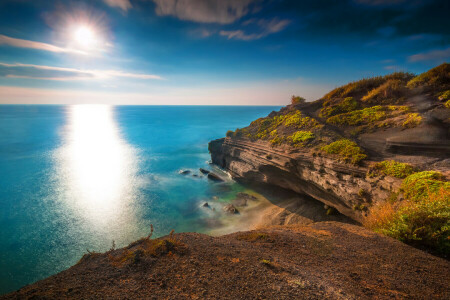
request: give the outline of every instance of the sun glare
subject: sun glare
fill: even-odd
[[[83,25],[82,25],[74,29],[74,39],[77,44],[82,47],[87,48],[94,46],[96,42],[96,38],[95,34],[93,30],[87,26]]]

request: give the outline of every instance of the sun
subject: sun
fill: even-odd
[[[88,26],[84,25],[80,25],[76,27],[75,28],[73,34],[73,38],[76,44],[84,48],[91,48],[96,44],[97,40],[96,34],[95,33],[93,29]]]

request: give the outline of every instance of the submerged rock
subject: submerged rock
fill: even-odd
[[[224,180],[216,174],[214,173],[209,172],[211,173],[208,173],[208,179],[212,180],[213,181],[219,182],[223,182]]]
[[[202,204],[202,207],[210,207],[208,203],[209,202],[206,202]]]
[[[226,205],[223,208],[224,211],[231,214],[238,214],[239,212],[234,205],[230,204]]]
[[[179,174],[183,175],[187,175],[191,173],[191,171],[189,170],[181,170],[180,169]]]

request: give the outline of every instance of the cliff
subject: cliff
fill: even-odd
[[[301,152],[286,148],[273,148],[267,143],[260,141],[252,142],[248,140],[225,138],[210,142],[209,147],[213,163],[229,171],[235,179],[248,183],[259,182],[274,185],[300,193],[307,194],[329,206],[334,207],[343,214],[355,220],[361,222],[366,211],[359,209],[361,206],[371,206],[373,199],[386,199],[392,190],[397,190],[400,186],[401,180],[389,177],[381,178],[366,178],[367,167],[351,165],[339,162],[331,158],[321,157],[308,152]]]
[[[208,143],[212,162],[229,172],[237,181],[266,183],[308,195],[337,210],[343,214],[378,231],[414,245],[435,250],[445,256],[449,254],[450,218],[450,96],[450,64],[444,64],[417,76],[407,73],[394,73],[389,75],[364,79],[336,88],[317,101],[306,103],[299,97],[292,97],[292,104],[255,121],[246,127],[227,132],[225,137]]]
[[[122,249],[112,250],[104,254],[96,253],[86,254],[79,263],[67,270],[0,298],[5,299],[174,299],[354,299],[421,298],[448,299],[450,295],[447,279],[450,266],[449,262],[357,226],[334,222],[320,222],[305,226],[292,226],[274,227],[248,232],[240,232],[224,236],[216,237],[192,233],[177,234],[154,240],[144,238]]]

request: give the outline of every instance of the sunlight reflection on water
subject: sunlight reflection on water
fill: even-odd
[[[136,193],[137,151],[123,140],[113,116],[113,107],[105,105],[76,105],[68,108],[68,124],[64,132],[65,143],[58,153],[60,169],[66,192],[63,201],[81,218],[97,231],[109,231],[121,224],[125,226],[134,222],[134,214],[131,207]],[[119,230],[123,233],[123,228]]]

